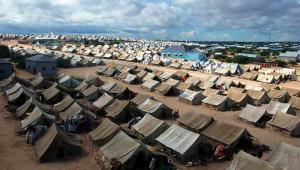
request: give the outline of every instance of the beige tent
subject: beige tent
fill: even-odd
[[[175,75],[173,73],[169,72],[163,72],[159,77],[159,79],[163,82],[173,77]]]
[[[103,94],[103,95],[94,102],[93,102],[92,106],[93,104],[94,108],[95,106],[98,111],[101,110],[105,109],[106,107],[112,103],[113,103],[114,100],[115,99],[106,93]]]
[[[141,80],[146,76],[148,72],[144,70],[142,70],[136,74],[139,79]]]
[[[59,85],[56,83],[54,83],[54,84],[43,92],[43,95],[47,103],[51,104],[55,104],[55,103],[59,102],[62,97],[62,95],[59,89],[55,88]]]
[[[21,128],[23,129],[27,129],[28,127],[28,126],[32,125],[36,125],[38,123],[42,120],[43,112],[40,108],[36,107],[35,107],[28,117],[22,120],[21,123]]]
[[[151,99],[148,99],[146,100],[136,108],[141,111],[145,114],[147,113],[155,117],[160,117],[165,107],[166,106],[162,103]]]
[[[195,112],[186,112],[188,113],[181,114],[179,118],[177,120],[178,122],[186,127],[191,130],[197,133],[199,133],[208,127],[214,120],[214,118],[210,116],[205,115],[201,113]]]
[[[188,84],[184,82],[180,82],[175,88],[177,94],[181,94],[183,92],[188,89],[191,89],[192,85],[190,84]]]
[[[209,89],[204,90],[202,93],[203,95],[207,97],[208,96],[212,94],[220,94],[220,90],[208,88]]]
[[[100,96],[100,92],[98,88],[92,85],[91,87],[90,85],[90,87],[86,89],[81,92],[85,98],[86,97],[89,101],[94,101]]]
[[[252,80],[256,80],[258,76],[259,73],[257,72],[247,72],[243,74],[242,75],[241,77],[245,79]]]
[[[5,90],[6,88],[15,83],[14,78],[15,76],[14,72],[11,76],[0,83],[0,90],[1,92]]]
[[[206,81],[202,82],[199,86],[200,89],[205,90],[211,88],[213,88],[215,85],[215,83],[210,81]]]
[[[105,168],[107,168],[111,167],[110,162],[113,159],[115,159],[121,163],[121,168],[124,169],[131,169],[135,167],[135,163],[137,156],[142,150],[142,145],[121,131],[119,131],[109,142],[102,146],[100,148],[101,155],[105,158],[104,165],[108,165],[110,166]]]
[[[61,112],[65,110],[75,101],[71,96],[67,95],[68,96],[65,96],[63,100],[53,106],[54,113],[55,112]]]
[[[104,74],[104,72],[109,68],[105,65],[101,65],[103,66],[99,66],[99,69],[95,72],[98,72],[96,73],[100,75]]]
[[[234,102],[236,107],[244,107],[250,102],[250,98],[248,94],[247,93],[243,93],[236,90],[232,90],[228,92],[228,95],[227,95],[230,100]]]
[[[243,128],[230,124],[220,121],[214,121],[210,126],[200,133],[207,139],[208,143],[209,143],[213,145],[222,144],[226,146],[229,146],[229,148],[234,148],[239,141],[244,137],[246,137],[249,135],[248,131],[244,128]]]
[[[165,83],[171,85],[173,86],[171,87],[177,87],[180,83],[181,82],[172,78],[170,78],[163,83]]]
[[[273,165],[275,165],[287,170],[294,170],[299,169],[300,165],[300,148],[286,143],[281,142],[270,154],[270,156],[266,161],[272,164]]]
[[[102,73],[105,75],[111,77],[113,77],[117,71],[117,70],[113,68],[109,68]]]
[[[239,152],[234,158],[226,169],[229,170],[280,170],[282,169],[278,167],[273,165],[265,161],[251,155],[243,151],[239,151]]]
[[[88,88],[88,84],[84,81],[82,81],[74,90],[78,92],[81,91],[83,91]]]
[[[117,98],[124,98],[125,96],[125,94],[128,90],[129,89],[125,86],[118,84],[117,84],[107,92],[109,93],[109,94]]]
[[[200,80],[196,78],[192,77],[189,77],[185,82],[185,83],[190,84],[194,86],[196,86],[200,84]]]
[[[244,93],[247,91],[243,88],[231,87],[228,89],[228,94],[231,93],[237,92],[240,93]]]
[[[128,112],[127,108],[129,103],[129,101],[125,100],[119,100],[117,99],[105,109],[106,115],[108,117],[110,117],[119,122],[124,122],[128,117]]]
[[[160,84],[159,81],[154,80],[150,79],[146,81],[142,84],[141,83],[141,87],[146,89],[150,91],[152,91]]]
[[[116,83],[114,82],[107,82],[101,86],[100,89],[103,91],[107,92],[111,90],[115,85],[116,87]]]
[[[77,153],[81,150],[80,143],[74,136],[71,136],[62,131],[56,124],[53,124],[48,130],[48,132],[41,137],[35,144],[35,150],[37,154],[38,159],[42,162],[44,161],[53,160],[58,158],[63,155],[63,156],[72,155],[72,156],[76,153]]]
[[[231,107],[232,106],[232,102],[230,102],[227,96],[224,96],[215,94],[211,94],[211,95],[206,97],[206,98],[202,100],[203,103],[217,109],[218,110],[223,111]]]
[[[84,111],[81,107],[80,105],[75,102],[69,107],[69,108],[64,111],[59,113],[60,118],[65,121],[69,118],[73,117],[74,116],[78,116],[84,112]]]
[[[262,108],[263,107],[258,107],[248,104],[247,104],[245,108],[244,107],[239,115],[239,119],[240,118],[254,124],[259,125],[256,123],[261,123],[259,122],[263,121],[263,117],[267,115],[267,113],[266,109]]]
[[[294,115],[296,114],[294,110],[291,106],[291,105],[287,103],[283,103],[275,101],[270,101],[269,105],[267,107],[267,111],[269,114],[274,115],[278,112],[280,112],[288,114]]]
[[[259,74],[258,75],[256,80],[260,82],[266,83],[270,83],[269,84],[274,82],[274,76],[270,75],[266,75],[261,73]]]
[[[283,90],[287,91],[289,95],[290,96],[294,96],[299,97],[300,95],[300,90],[296,89],[289,88],[283,87]]]
[[[32,78],[30,83],[33,88],[38,89],[44,88],[45,82],[45,80],[40,73],[38,74],[33,78]]]
[[[138,93],[131,101],[131,103],[132,103],[137,106],[138,106],[144,102],[144,101],[148,99],[152,99],[152,97],[148,95],[144,94],[142,94]]]
[[[272,90],[280,90],[279,86],[272,84],[270,84],[262,83],[261,86],[266,92],[268,92]]]
[[[144,143],[153,144],[156,138],[164,132],[168,127],[168,126],[165,122],[154,117],[149,114],[146,114],[137,124],[133,125],[133,129],[138,133],[138,136]]]
[[[8,95],[12,95],[12,94],[17,92],[21,87],[22,89],[22,85],[19,83],[14,84],[10,89],[9,89],[5,91],[5,95],[10,96]]]
[[[269,122],[269,126],[270,125],[274,127],[284,131],[291,135],[291,136],[300,137],[300,121],[299,117],[280,112],[277,112]]]
[[[290,103],[292,107],[297,110],[300,110],[300,97],[292,96],[290,100],[289,101],[289,105]]]
[[[113,77],[116,79],[119,80],[124,80],[127,76],[129,73],[127,72],[122,72],[117,74]]]
[[[17,104],[16,100],[17,102],[19,98],[20,99],[25,93],[25,91],[23,87],[19,88],[16,92],[9,95],[8,98],[8,102],[12,103],[10,102],[16,102]],[[29,95],[28,97],[30,97]]]
[[[15,117],[19,119],[23,119],[27,112],[31,112],[34,106],[32,102],[32,98],[31,98],[24,103],[24,104],[17,108],[15,113]]]
[[[90,75],[83,81],[90,85],[92,85],[98,87],[104,84],[105,83],[101,80],[100,80],[98,76],[94,75]]]
[[[205,97],[201,92],[191,91],[193,90],[186,89],[184,92],[179,95],[179,100],[187,103],[190,104],[194,105],[201,104],[201,102]]]
[[[153,73],[148,72],[144,77],[143,80],[143,82],[145,82],[149,80],[152,80],[157,76]]]
[[[285,102],[287,101],[289,97],[287,91],[283,90],[270,90],[268,93],[268,95],[272,100],[281,102]]]
[[[156,139],[157,143],[158,142],[167,148],[168,148],[174,151],[178,156],[181,160],[187,160],[196,157],[198,153],[198,150],[200,142],[200,135],[191,131],[185,129],[175,124],[172,124],[167,130],[158,137]]]
[[[89,133],[90,136],[94,144],[98,145],[96,146],[101,146],[105,144],[111,140],[119,131],[120,129],[119,125],[116,124],[111,121],[107,118],[104,118],[101,122],[99,126],[95,129]]]
[[[266,92],[264,91],[251,90],[247,90],[247,93],[252,100],[257,103],[265,104],[269,102],[270,100],[270,99]]]
[[[181,68],[182,64],[183,63],[177,62],[172,62],[170,65],[170,67],[178,69]]]
[[[133,84],[137,78],[137,76],[132,74],[128,74],[127,76],[123,81],[129,84]]]

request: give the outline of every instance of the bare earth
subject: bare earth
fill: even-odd
[[[91,144],[87,135],[79,135],[83,142],[84,153],[79,157],[73,159],[56,162],[40,164],[37,160],[34,147],[25,143],[23,136],[17,136],[15,132],[19,125],[18,121],[13,120],[12,115],[5,110],[6,100],[3,95],[0,95],[0,155],[0,169],[10,170],[29,169],[29,170],[36,169],[70,169],[74,170],[79,169],[100,169],[100,168],[92,153]],[[269,128],[261,129],[253,126],[237,119],[236,114],[240,111],[234,111],[220,112],[202,105],[196,106],[189,105],[178,101],[178,97],[167,97],[153,92],[149,92],[143,89],[138,85],[129,85],[109,77],[100,76],[101,79],[105,81],[114,81],[128,87],[132,91],[139,93],[152,95],[156,99],[162,102],[174,110],[178,110],[180,114],[184,113],[191,110],[213,116],[216,120],[220,120],[242,127],[247,128],[251,134],[259,139],[261,143],[265,144],[273,148],[280,142],[285,142],[300,147],[300,139],[294,138],[284,135]],[[98,67],[91,67],[87,68],[60,69],[58,72],[80,77],[84,77],[90,74],[94,74]],[[217,163],[213,163],[206,166],[201,166],[188,169],[223,169],[227,166],[229,162],[219,162]],[[300,89],[300,82],[293,81],[282,84],[282,86]],[[195,72],[190,72],[192,76],[196,77],[202,80],[210,76],[210,74]],[[24,77],[24,78],[33,76],[23,71],[17,71],[17,75]],[[175,72],[175,70],[169,68],[150,66],[146,66],[161,69],[159,70]],[[252,85],[259,86],[260,82],[241,80],[241,81]],[[133,63],[122,62],[115,60],[114,64],[131,64]],[[182,165],[176,163],[181,169],[187,169]],[[106,61],[108,65],[112,64],[112,61]],[[268,157],[269,153],[265,153],[264,158]],[[229,77],[235,79],[239,79],[236,77]],[[172,123],[172,121],[168,121],[168,123]]]

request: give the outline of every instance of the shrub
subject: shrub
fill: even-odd
[[[248,57],[237,55],[238,56],[234,56],[233,61],[233,62],[241,64],[248,64],[254,61],[254,59]]]
[[[63,68],[67,68],[71,67],[71,58],[69,58],[65,59],[61,57],[62,58],[58,58],[57,61],[57,66]]]

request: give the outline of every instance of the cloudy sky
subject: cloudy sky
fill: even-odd
[[[0,33],[47,33],[51,32],[60,33],[92,33],[106,35],[156,39],[204,40],[217,41],[221,40],[250,41],[267,41],[270,33],[272,41],[284,41],[288,40],[295,41],[300,41],[300,0],[164,0],[60,0],[0,0]]]

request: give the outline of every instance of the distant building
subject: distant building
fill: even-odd
[[[299,61],[300,57],[300,50],[298,51],[293,52],[295,51],[288,51],[284,53],[280,53],[279,58],[287,61]]]
[[[7,78],[12,74],[13,70],[12,64],[6,60],[2,59],[0,59],[0,79],[3,79]]]
[[[53,59],[48,57],[48,56],[42,54],[38,54],[28,58],[26,58],[25,63],[25,69],[29,72],[33,74],[41,73],[42,75],[47,76],[55,75],[57,70],[57,65],[56,60]]]
[[[258,57],[256,54],[251,54],[243,53],[239,53],[235,56],[242,56],[255,59]]]

